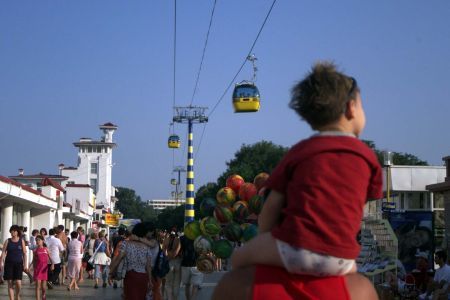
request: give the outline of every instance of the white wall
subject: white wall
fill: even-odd
[[[446,167],[436,166],[390,166],[391,172],[391,190],[396,191],[427,191],[425,187],[427,185],[443,182],[445,177],[446,171]],[[386,170],[384,167],[383,172],[383,190],[386,190]]]

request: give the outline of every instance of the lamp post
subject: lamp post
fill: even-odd
[[[387,201],[386,207],[388,210],[393,209],[395,208],[392,202],[391,201],[390,193],[391,187],[391,167],[393,164],[393,152],[389,151],[383,151],[383,164],[386,170],[386,203]]]

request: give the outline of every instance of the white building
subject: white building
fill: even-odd
[[[62,207],[63,197],[61,187],[54,183],[45,182],[41,186],[41,190],[39,191],[27,185],[6,177],[0,176],[0,235],[2,244],[10,236],[9,229],[13,224],[18,224],[28,228],[30,230],[34,228],[39,229],[43,227],[47,229],[59,224],[62,220],[62,213],[58,213],[59,207]]]
[[[152,206],[155,210],[162,210],[168,207],[174,208],[185,204],[185,200],[183,199],[176,200],[172,199],[163,199],[165,200],[158,199],[154,199],[152,200],[148,200],[147,203],[148,206]]]
[[[10,178],[39,192],[51,198],[56,200],[58,204],[54,221],[51,226],[33,227],[31,229],[38,229],[43,227],[48,228],[58,225],[63,225],[71,231],[75,230],[79,225],[86,229],[91,227],[92,222],[93,208],[89,209],[89,204],[93,206],[93,192],[89,185],[75,185],[67,184],[68,177],[60,175],[53,175],[40,173],[31,175],[24,175],[22,168],[17,176],[10,176]],[[76,210],[77,205],[83,208],[84,214],[80,209]]]
[[[117,146],[113,141],[113,134],[118,127],[110,122],[99,126],[103,133],[103,135],[99,141],[93,140],[90,138],[82,138],[77,142],[73,143],[78,149],[78,163],[76,167],[64,167],[64,165],[60,164],[61,175],[68,177],[65,187],[70,191],[74,188],[80,188],[84,187],[86,190],[82,192],[71,192],[70,199],[75,199],[72,205],[77,205],[76,199],[81,200],[80,204],[85,210],[76,208],[76,211],[84,211],[88,216],[91,208],[95,211],[95,216],[94,223],[102,223],[102,214],[114,212],[115,202],[118,200],[115,197],[115,188],[111,185],[112,179],[112,169],[113,165],[112,158],[112,149]],[[93,195],[89,194],[89,187],[92,188]],[[82,193],[85,200],[81,201]]]
[[[376,201],[370,202],[366,209],[366,213],[380,213],[382,209],[382,202],[386,202],[388,196],[387,189],[389,189],[389,200],[395,204],[393,211],[397,212],[412,211],[438,211],[444,209],[442,201],[435,201],[433,193],[426,189],[428,185],[439,183],[444,180],[446,170],[444,166],[407,166],[393,165],[388,167],[383,168],[383,190],[385,197],[382,201]]]

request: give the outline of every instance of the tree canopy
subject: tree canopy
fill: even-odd
[[[119,199],[116,204],[116,208],[122,213],[124,218],[139,219],[143,221],[156,221],[156,213],[153,208],[149,206],[145,203],[141,201],[141,197],[137,195],[133,189],[122,187],[117,187],[116,197]]]
[[[287,152],[288,148],[264,140],[251,145],[243,144],[239,150],[235,153],[235,157],[231,161],[226,162],[227,168],[223,174],[217,179],[217,184],[221,187],[225,186],[225,182],[229,175],[236,174],[240,175],[247,182],[252,182],[256,175],[262,172],[270,173],[273,169]]]
[[[416,156],[412,154],[400,152],[393,152],[393,156],[392,160],[394,165],[401,165],[422,166],[427,166],[428,164],[429,163],[420,159]],[[383,151],[376,148],[376,146],[374,142],[369,140],[361,140],[365,143],[374,151],[377,156],[378,160],[383,167],[383,163],[384,165]]]
[[[211,182],[204,185],[199,188],[196,194],[195,203],[196,216],[199,216],[199,206],[203,199],[209,197],[215,199],[218,190],[226,185],[226,179],[233,174],[238,174],[247,182],[253,182],[254,177],[258,174],[262,172],[270,173],[273,169],[287,152],[288,148],[266,141],[263,141],[250,145],[243,144],[239,150],[235,153],[234,158],[227,162],[226,161],[227,168],[217,180],[217,183]]]

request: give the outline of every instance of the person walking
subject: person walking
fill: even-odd
[[[78,240],[80,241],[82,246],[84,247],[84,244],[86,237],[84,233],[84,230],[80,225],[77,229],[78,236]],[[84,271],[84,269],[83,262],[80,268],[80,271],[78,281],[78,283],[80,283],[84,281],[83,275]],[[84,251],[81,252],[84,253]]]
[[[72,289],[78,290],[79,288],[77,284],[79,277],[82,261],[83,246],[81,242],[77,239],[79,234],[75,231],[71,233],[71,239],[68,246],[68,253],[69,251],[68,260],[68,265],[67,270],[70,281],[68,288],[69,292]]]
[[[140,240],[124,240],[121,245],[119,255],[114,258],[111,264],[110,273],[110,277],[113,276],[122,260],[126,259],[126,271],[123,290],[124,294],[124,299],[143,300],[145,299],[148,291],[152,289],[151,273],[152,255],[151,249],[144,240],[149,232],[154,232],[155,226],[150,222],[136,224],[131,233]]]
[[[51,260],[54,265],[53,271],[48,267],[48,278],[47,285],[49,289],[53,289],[53,285],[57,284],[57,282],[61,269],[61,263],[60,252],[64,251],[64,247],[62,243],[59,239],[55,237],[55,233],[54,229],[49,229],[49,236],[46,241],[47,247],[50,253]]]
[[[44,239],[40,234],[35,237],[36,244],[36,248],[33,252],[33,261],[32,263],[34,271],[34,279],[36,282],[35,290],[36,294],[36,300],[46,300],[46,288],[48,277],[48,262],[51,262],[50,270],[54,270],[54,265],[52,262],[48,249],[44,245]]]
[[[39,230],[39,234],[44,238],[44,242],[45,244],[48,238],[48,233],[46,228],[42,228]]]
[[[185,286],[185,294],[186,300],[192,300],[196,299],[197,293],[203,280],[204,276],[197,268],[196,265],[197,254],[194,248],[193,241],[189,239],[184,235],[180,237],[181,249],[182,253],[181,268],[181,281]]]
[[[164,239],[162,248],[169,261],[170,269],[169,273],[165,277],[166,280],[165,285],[165,293],[168,300],[177,300],[179,294],[181,279],[181,247],[180,240],[178,236],[175,231],[172,231],[168,238]]]
[[[60,280],[58,275],[58,281],[63,285],[65,284],[65,280],[67,277],[67,254],[68,242],[68,238],[65,232],[64,226],[62,225],[58,225],[55,229],[56,237],[61,240],[62,244],[64,248],[63,252],[60,253],[61,263],[61,278]]]
[[[10,230],[11,238],[6,240],[3,245],[3,251],[0,260],[0,272],[3,272],[4,281],[5,279],[8,284],[8,294],[10,300],[20,299],[22,276],[23,271],[28,272],[27,263],[27,259],[26,246],[24,240],[19,237],[19,225],[11,225]]]
[[[111,262],[110,256],[111,256],[109,249],[109,244],[104,235],[103,231],[98,233],[98,238],[99,239],[95,240],[94,247],[96,249],[93,255],[94,256],[93,263],[95,267],[95,283],[94,288],[98,288],[99,280],[102,277],[102,285],[105,289],[107,285],[107,280],[110,262]]]
[[[86,270],[88,273],[88,279],[94,279],[93,275],[94,265],[90,263],[89,264],[89,260],[93,255],[95,250],[94,246],[97,238],[97,234],[95,232],[91,232],[91,233],[88,239],[87,238],[84,244],[84,250],[86,254],[84,257],[83,262],[85,265]]]

